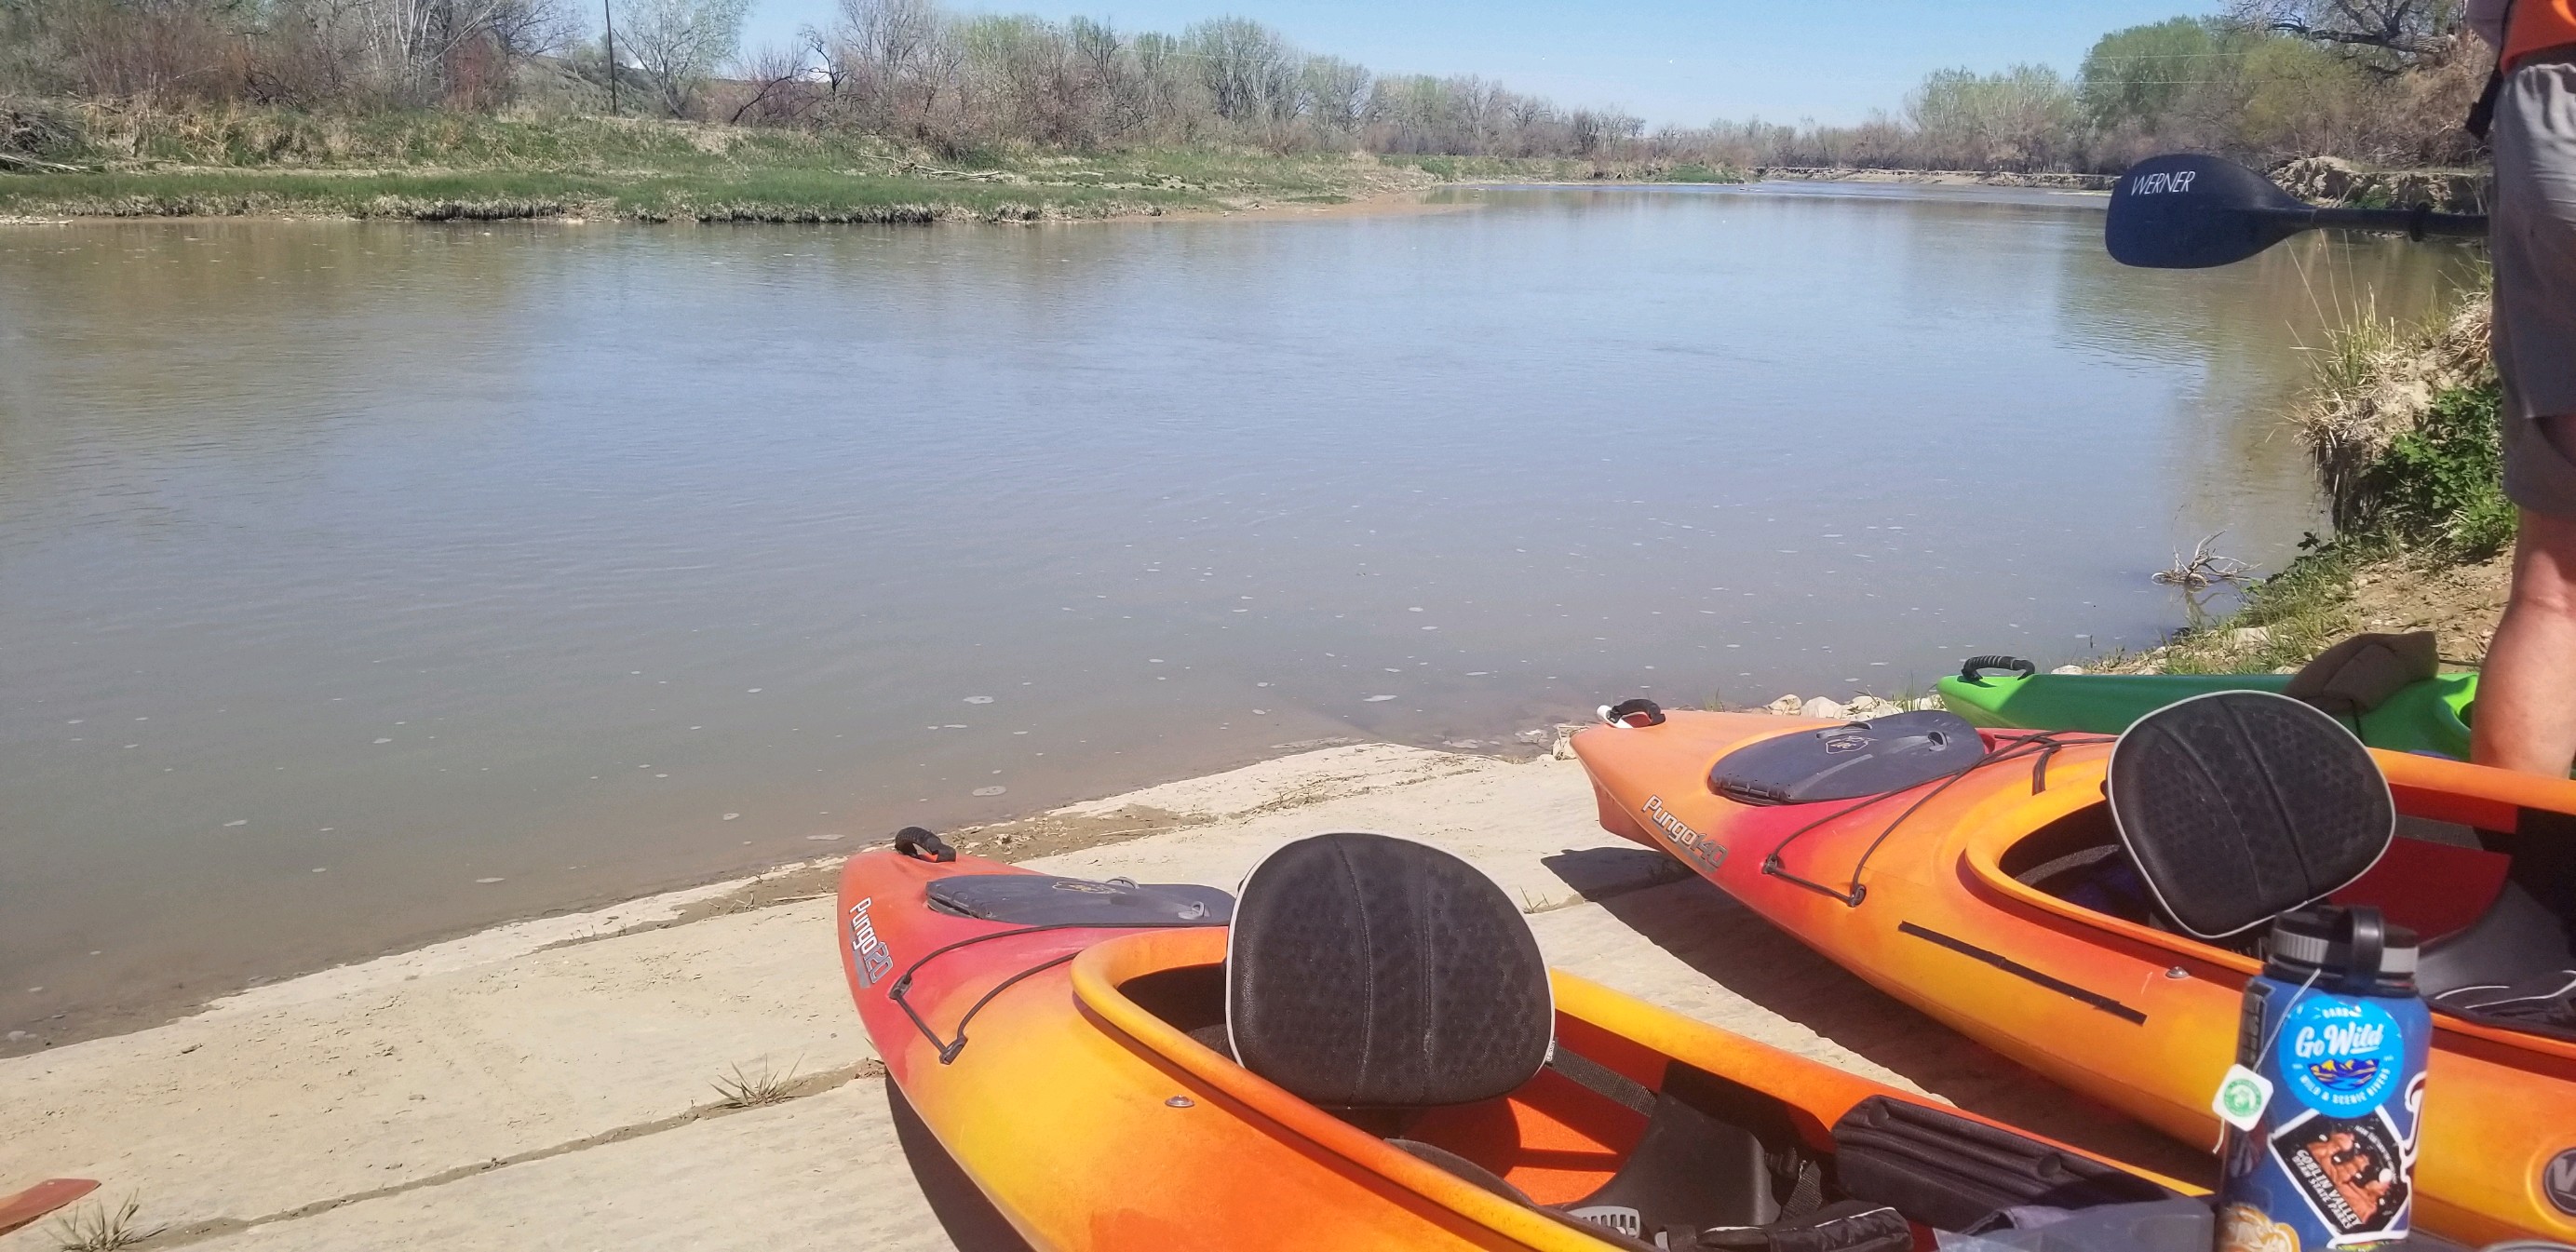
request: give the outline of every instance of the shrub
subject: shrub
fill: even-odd
[[[2362,474],[2362,490],[2377,501],[2377,523],[2399,539],[2440,542],[2474,558],[2492,555],[2512,539],[2516,514],[2502,493],[2498,386],[2490,382],[2440,391],[2416,426],[2395,438]]]

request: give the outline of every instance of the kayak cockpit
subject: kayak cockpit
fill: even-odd
[[[2280,809],[2223,800],[2188,816],[2175,812],[2169,795],[2194,785],[2135,765],[2125,777],[2116,753],[2106,774],[2067,775],[1967,844],[1970,872],[1997,892],[2082,923],[2251,973],[2275,916],[2314,901],[2373,906],[2422,941],[2417,982],[2437,1012],[2502,1033],[2576,1045],[2576,969],[2566,868],[2576,849],[2576,819],[2556,809],[2478,801],[2452,790],[2381,784],[2375,767],[2366,786],[2314,774],[2236,790],[2278,797]],[[2372,766],[2358,745],[2320,740],[2305,767],[2348,747],[2354,771]],[[2382,753],[2375,760],[2395,779],[2420,766],[2418,759]],[[2168,800],[2121,809],[2121,797],[2152,790]],[[2206,754],[2206,740],[2186,748],[2198,760]]]
[[[1406,1203],[1431,1203],[1535,1246],[1652,1245],[1659,1234],[1685,1233],[1695,1247],[1720,1230],[1731,1247],[1762,1248],[1831,1222],[1859,1248],[1907,1248],[1916,1227],[1963,1230],[2030,1203],[2069,1209],[2170,1198],[2162,1184],[1698,1025],[1559,973],[1522,989],[1451,982],[1522,965],[1526,925],[1497,890],[1491,927],[1455,914],[1341,967],[1329,951],[1341,929],[1306,924],[1338,913],[1332,902],[1303,901],[1286,913],[1298,946],[1268,953],[1259,875],[1247,883],[1233,932],[1181,931],[1127,936],[1098,945],[1073,964],[1073,990],[1088,1013],[1134,1046],[1252,1115],[1302,1151],[1340,1157],[1358,1178]],[[1444,1074],[1416,1074],[1350,1037],[1377,1029],[1263,971],[1282,952],[1379,1018],[1429,1010],[1431,1030],[1395,1032],[1443,1053]],[[1374,980],[1409,962],[1424,976],[1400,996]],[[1381,863],[1343,881],[1385,884],[1402,870]],[[1378,1072],[1355,1074],[1354,1058]]]

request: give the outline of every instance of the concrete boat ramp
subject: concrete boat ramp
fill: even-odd
[[[0,1062],[0,1190],[63,1174],[103,1180],[93,1213],[136,1199],[146,1247],[228,1252],[345,1249],[971,1248],[982,1240],[944,1227],[900,1141],[881,1077],[841,978],[825,862],[582,914],[544,919],[251,990],[165,1025]],[[1600,832],[1580,766],[1550,757],[1524,763],[1372,744],[1326,748],[962,835],[977,851],[1060,874],[1233,885],[1262,852],[1288,838],[1329,829],[1378,830],[1427,838],[1476,862],[1521,900],[1550,963],[1739,1033],[2105,1152],[2177,1173],[2199,1172],[2201,1157],[2041,1081],[1830,966],[1659,855]],[[51,1220],[0,1240],[0,1252],[37,1252],[57,1245]],[[779,1099],[734,1109],[720,1086],[742,1080]],[[929,1169],[952,1225],[963,1207]]]

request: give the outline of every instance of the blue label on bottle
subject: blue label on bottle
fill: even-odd
[[[2302,998],[2289,1009],[2278,1035],[2276,1062],[2290,1092],[2310,1109],[2347,1117],[2378,1108],[2395,1091],[2405,1069],[2406,1041],[2394,1017],[2371,1001],[2319,995]]]

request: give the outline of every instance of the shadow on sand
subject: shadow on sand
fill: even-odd
[[[890,1076],[883,1080],[890,1114],[902,1150],[935,1216],[958,1252],[1034,1252],[933,1135]]]
[[[1724,988],[1970,1111],[2177,1178],[2213,1185],[2216,1171],[2208,1153],[2177,1142],[2107,1106],[2065,1089],[1894,999],[1807,948],[1695,874],[1640,889],[1587,890],[1586,884],[1637,882],[1647,876],[1646,860],[1677,866],[1670,858],[1644,848],[1570,850],[1544,859],[1551,871],[1637,933]]]

